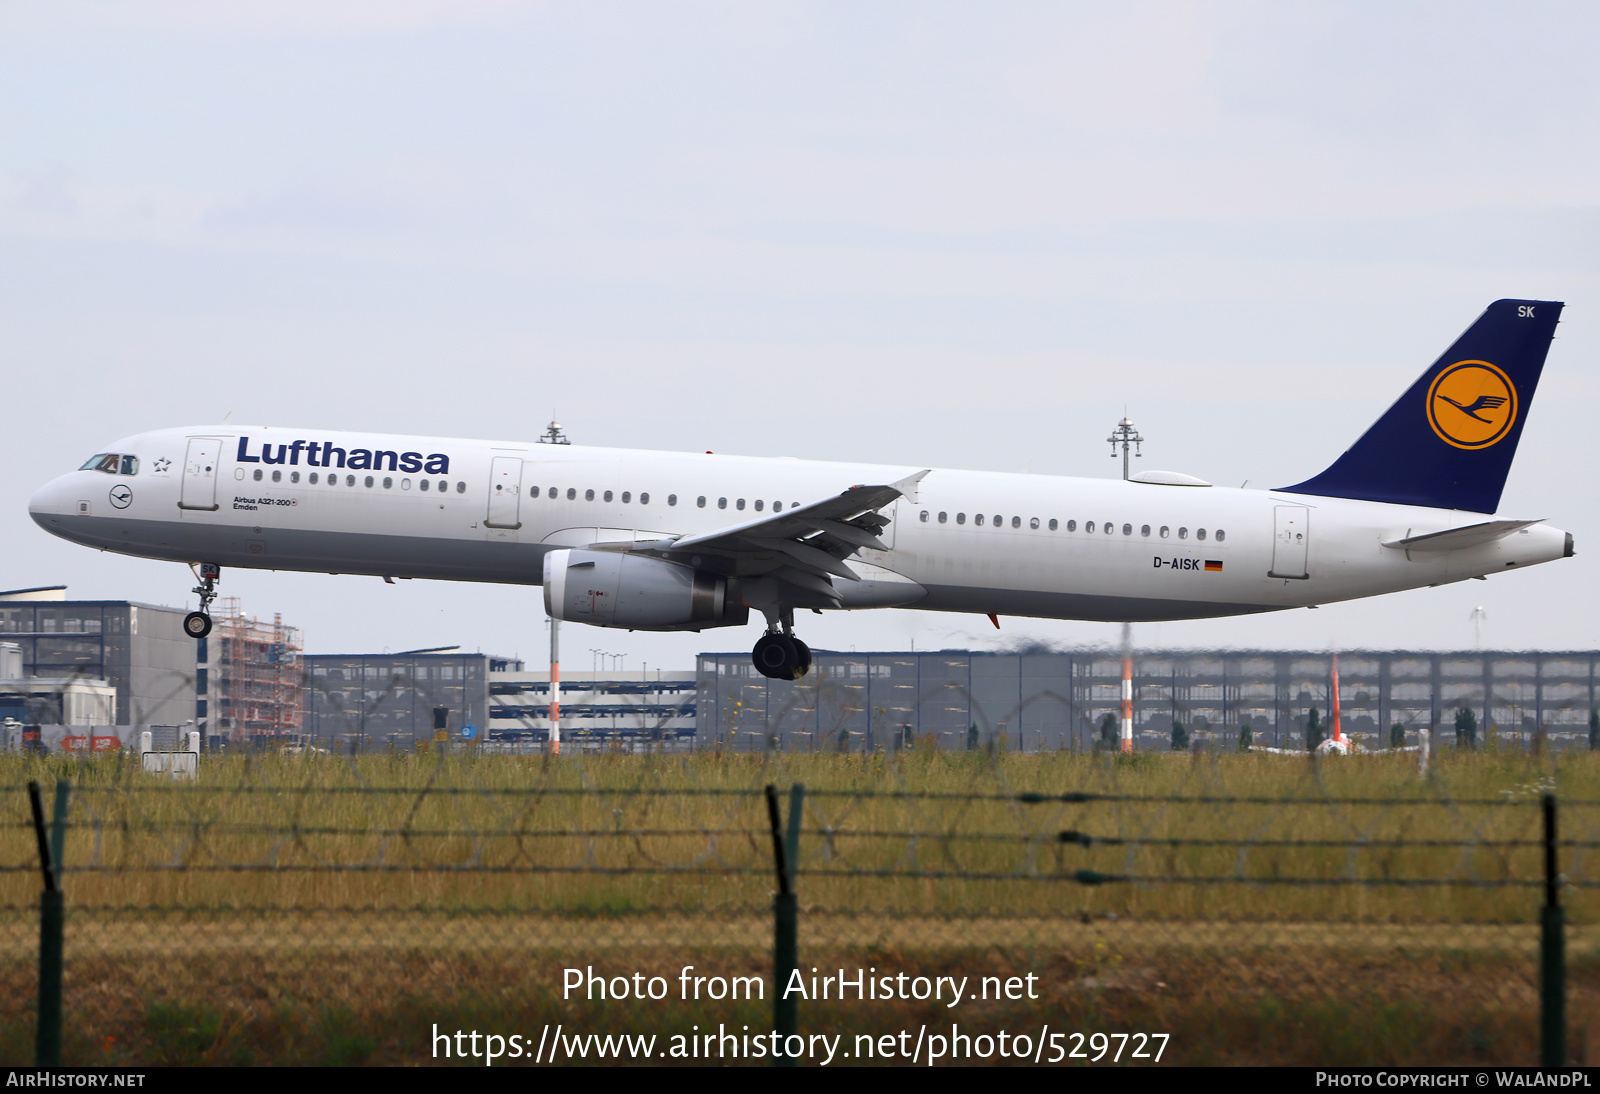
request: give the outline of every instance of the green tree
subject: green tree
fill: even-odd
[[[1239,741],[1239,747],[1240,751],[1248,751],[1251,747],[1253,740],[1253,732],[1251,724],[1247,719],[1241,722]]]
[[[1176,751],[1186,751],[1189,746],[1189,733],[1179,720],[1174,719],[1172,724],[1171,739],[1171,750]]]
[[[1313,704],[1309,709],[1306,733],[1306,744],[1308,751],[1314,751],[1322,741],[1323,737],[1319,712]]]
[[[1118,747],[1119,732],[1117,715],[1110,713],[1106,713],[1101,721],[1099,734],[1101,746],[1106,749],[1113,750]]]
[[[975,722],[969,724],[969,729],[967,733],[966,747],[968,751],[976,751],[979,749],[980,737],[978,728]]]
[[[847,753],[849,750],[849,729],[842,727],[839,732],[838,737],[838,748],[841,753]]]
[[[1405,739],[1405,728],[1403,724],[1397,722],[1392,725],[1390,731],[1390,749],[1398,749],[1404,747]]]
[[[1475,713],[1469,707],[1461,706],[1456,713],[1454,721],[1455,727],[1457,748],[1474,749],[1476,745],[1478,724]]]

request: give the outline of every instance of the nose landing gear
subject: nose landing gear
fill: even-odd
[[[220,566],[212,563],[202,563],[198,571],[201,583],[192,590],[200,597],[200,608],[186,616],[183,622],[184,633],[197,640],[205,638],[212,631],[212,620],[209,614],[209,607],[216,597],[216,584],[220,577]]]
[[[759,672],[768,678],[784,680],[799,680],[808,673],[812,663],[810,648],[792,634],[793,619],[792,610],[784,609],[779,620],[769,621],[769,629],[756,644],[752,653],[752,661]]]

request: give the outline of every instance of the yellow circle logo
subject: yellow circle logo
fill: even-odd
[[[1426,413],[1433,431],[1448,444],[1461,449],[1483,449],[1496,444],[1509,432],[1517,417],[1517,398],[1514,386],[1504,372],[1486,361],[1466,360],[1452,364],[1440,372],[1428,390]]]

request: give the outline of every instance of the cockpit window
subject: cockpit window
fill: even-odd
[[[118,457],[114,455],[102,454],[95,454],[81,466],[79,470],[100,470],[115,474],[117,470]]]
[[[138,458],[132,455],[121,455],[120,475],[136,475],[138,471]]]

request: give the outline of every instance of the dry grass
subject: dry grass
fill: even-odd
[[[81,764],[0,758],[0,865],[33,866],[23,782],[68,774],[76,786],[68,844],[68,1007],[75,1016],[71,1058],[86,1062],[424,1062],[430,1024],[512,1030],[565,1017],[590,1030],[666,1032],[699,1020],[770,1023],[764,1006],[579,1005],[559,998],[559,968],[574,963],[674,974],[683,963],[753,974],[770,967],[771,844],[761,786],[808,786],[800,881],[803,963],[893,965],[926,974],[1032,968],[1050,988],[1046,1001],[974,1011],[972,1021],[1021,1027],[1170,1029],[1179,1063],[1526,1062],[1533,1058],[1536,888],[1281,885],[1270,879],[1538,881],[1540,850],[1489,844],[1539,838],[1538,791],[1553,784],[1563,800],[1600,802],[1600,759],[1500,753],[1440,757],[1434,778],[1418,780],[1412,757],[1138,756],[948,754],[922,748],[897,755],[479,756],[232,757],[204,764],[198,785],[172,787],[112,759]],[[23,868],[0,876],[0,980],[10,1001],[0,1057],[27,1059],[37,875]],[[803,1028],[867,1033],[951,1016],[912,1003],[803,1007]],[[1173,878],[1252,878],[1253,884],[1078,884],[1074,870]],[[1122,839],[1219,840],[1226,847],[1061,843],[1066,829]],[[1076,791],[1162,800],[1025,803],[984,797],[1024,791],[1055,795]],[[1573,930],[1574,983],[1596,990],[1594,933]],[[1564,838],[1593,841],[1599,809],[1573,805],[1562,810]],[[1594,923],[1592,889],[1567,890],[1573,922]],[[1270,846],[1266,840],[1354,840],[1359,847]],[[1569,878],[1585,878],[1586,850],[1565,851]],[[1383,847],[1391,840],[1443,840],[1437,847]],[[1264,798],[1270,803],[1185,801],[1181,798]],[[1580,993],[1573,1009],[1582,1028],[1590,995]]]

